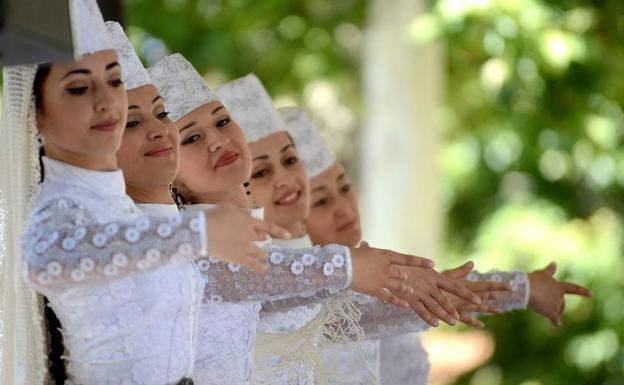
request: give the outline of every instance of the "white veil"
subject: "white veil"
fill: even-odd
[[[42,298],[28,287],[22,278],[21,257],[21,235],[28,220],[32,202],[38,193],[39,167],[37,135],[33,83],[37,67],[32,65],[8,67],[3,70],[3,97],[2,122],[0,128],[0,306],[0,383],[18,385],[44,385],[47,374],[47,363],[46,340],[44,332]]]

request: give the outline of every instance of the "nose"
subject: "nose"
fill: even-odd
[[[105,83],[94,85],[94,108],[96,112],[100,113],[110,111],[117,102],[118,102],[117,97],[110,87]]]
[[[228,144],[230,143],[230,141],[228,137],[219,133],[215,133],[212,135],[210,135],[208,148],[210,152],[215,152],[223,148]]]
[[[285,172],[279,165],[274,169],[275,185],[276,188],[280,188],[285,187],[292,184],[295,180],[295,178],[287,172]]]
[[[147,134],[147,138],[151,141],[165,137],[167,134],[167,128],[162,122],[158,121],[152,124],[152,127],[149,128]]]

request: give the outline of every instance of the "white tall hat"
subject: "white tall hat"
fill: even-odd
[[[201,106],[213,101],[219,100],[218,96],[207,86],[203,78],[187,60],[181,54],[177,53],[163,58],[148,68],[148,72],[161,96],[165,99],[171,118],[174,122]]]
[[[111,41],[118,56],[118,62],[120,63],[122,71],[122,78],[126,91],[143,86],[153,84],[153,83],[147,71],[141,62],[132,45],[125,33],[122,27],[118,22],[108,21],[105,24]]]
[[[70,0],[70,15],[74,52],[74,56],[77,58],[83,55],[115,48],[109,38],[101,12],[95,0]]]
[[[253,73],[229,82],[217,88],[216,92],[219,97],[243,131],[247,141],[250,143],[255,142],[275,133],[279,132],[286,131],[286,127],[281,117],[273,105],[272,101],[266,90],[258,78]]]
[[[317,127],[304,110],[298,107],[279,108],[279,112],[285,122],[287,129],[293,140],[300,159],[303,163],[309,178],[315,177],[328,169],[336,163],[336,159],[323,139]]]

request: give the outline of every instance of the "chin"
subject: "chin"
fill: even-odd
[[[345,245],[350,247],[354,247],[359,244],[362,239],[361,235],[361,231],[358,229],[345,234],[342,234],[339,238],[339,244]]]

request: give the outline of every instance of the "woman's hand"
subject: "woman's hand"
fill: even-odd
[[[529,308],[549,319],[554,326],[561,326],[561,315],[565,309],[565,301],[564,294],[570,294],[579,295],[584,297],[591,298],[593,294],[589,290],[581,286],[571,283],[558,281],[553,277],[557,270],[557,266],[554,262],[549,264],[546,268],[528,274],[530,286]]]
[[[206,227],[208,246],[208,254],[218,258],[225,262],[240,264],[258,272],[266,271],[267,253],[253,243],[265,241],[268,235],[283,239],[288,239],[292,236],[288,231],[274,224],[251,217],[250,212],[230,205],[219,205],[218,207],[205,211]]]
[[[414,256],[398,253],[389,250],[370,248],[368,244],[364,244],[360,247],[351,249],[352,263],[352,278],[351,289],[355,291],[373,296],[389,303],[405,307],[409,307],[409,303],[392,293],[409,293],[412,289],[405,282],[404,274],[399,267],[418,267],[430,269],[434,265],[431,260]]]

